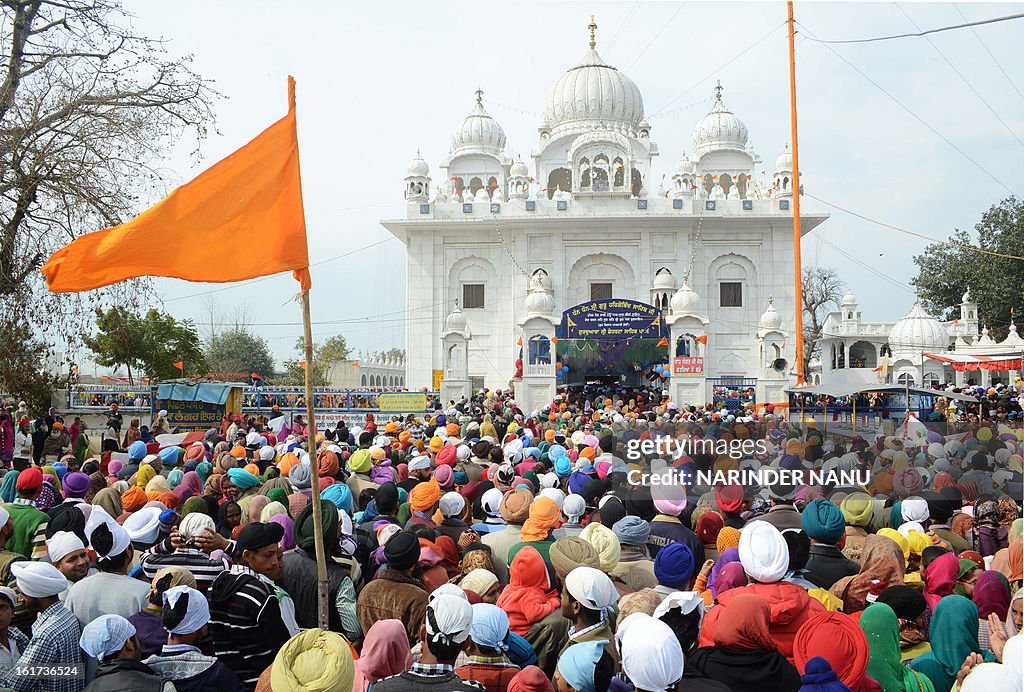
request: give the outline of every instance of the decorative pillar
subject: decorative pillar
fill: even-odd
[[[788,397],[783,391],[789,383],[789,364],[783,356],[783,348],[785,337],[781,330],[781,316],[774,307],[773,299],[770,295],[766,311],[760,317],[757,337],[759,344],[760,361],[758,365],[758,377],[756,395],[758,403],[780,403],[788,401]],[[775,347],[779,348],[779,358],[775,357]]]
[[[520,326],[523,354],[523,375],[515,391],[516,399],[526,411],[538,410],[551,403],[556,393],[556,380],[555,363],[557,359],[557,344],[555,330],[559,320],[553,316],[555,303],[550,279],[545,269],[537,269],[531,277],[525,303],[527,316]]]
[[[449,401],[460,401],[463,397],[468,398],[472,395],[471,384],[468,374],[468,341],[470,337],[466,318],[457,304],[446,319],[444,332],[442,336],[442,352],[444,360],[444,376],[442,380],[440,393],[443,406],[447,406]]]
[[[711,400],[711,394],[707,389],[706,371],[708,317],[700,314],[701,298],[689,285],[687,277],[670,301],[671,313],[666,320],[670,329],[669,360],[671,376],[669,382],[669,389],[672,401],[681,406],[688,404],[703,404]]]

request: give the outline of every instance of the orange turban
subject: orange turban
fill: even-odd
[[[457,436],[460,431],[460,426],[456,423],[448,423],[445,428],[446,432],[449,437]]]
[[[246,459],[246,452],[244,447],[240,446],[234,446],[230,452],[231,456],[237,459]]]
[[[299,463],[298,457],[292,452],[289,452],[282,456],[278,464],[278,467],[283,477],[287,477],[291,468]]]
[[[320,451],[317,456],[317,464],[320,477],[333,477],[339,472],[339,461],[336,453],[326,449]]]
[[[250,463],[243,467],[243,469],[258,478],[260,475],[259,466]]]
[[[551,530],[557,523],[560,517],[560,511],[556,503],[550,497],[540,496],[533,501],[529,510],[529,517],[524,524],[521,533],[523,542],[541,541],[547,538]]]
[[[149,500],[143,488],[135,486],[123,493],[121,497],[123,509],[127,512],[133,512],[143,507]]]
[[[441,490],[439,484],[433,479],[428,482],[422,482],[417,484],[412,490],[409,496],[410,506],[413,511],[426,512],[439,502],[441,495]]]
[[[151,492],[146,492],[146,496],[149,501],[160,501],[163,493],[159,491],[149,491]]]
[[[719,532],[716,544],[717,550],[721,553],[730,548],[738,548],[740,537],[740,531],[732,527],[724,527]]]
[[[398,440],[403,444],[409,441],[412,437],[412,433],[408,430],[404,430],[398,434]]]
[[[435,436],[430,439],[429,444],[429,448],[431,452],[435,454],[440,451],[444,445],[444,441],[440,438]]]
[[[163,504],[169,509],[175,509],[178,505],[179,501],[178,496],[171,492],[161,494],[159,501]]]
[[[591,460],[594,460],[596,456],[596,452],[593,447],[586,446],[581,449],[579,453],[579,457],[584,457]]]
[[[391,421],[386,424],[384,429],[386,434],[393,434],[398,432],[398,427],[397,422]]]
[[[549,444],[554,442],[556,434],[554,430],[549,429],[545,431],[544,436],[545,441],[549,443]],[[549,419],[554,421],[554,414],[549,414]]]

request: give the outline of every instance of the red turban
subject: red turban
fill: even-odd
[[[16,485],[16,490],[33,490],[41,488],[43,477],[42,470],[38,467],[30,467],[19,474],[17,478]]]
[[[816,656],[825,658],[841,681],[852,690],[862,689],[870,654],[868,641],[864,631],[850,616],[836,611],[816,614],[807,619],[797,632],[794,641],[794,660],[799,671],[803,674],[807,661]]]
[[[717,506],[724,512],[732,514],[740,511],[743,505],[744,493],[742,486],[738,485],[720,485],[715,488],[714,494]]]
[[[447,465],[448,466],[454,466],[457,462],[457,450],[455,446],[451,445],[446,445],[436,454],[435,461],[437,466]]]

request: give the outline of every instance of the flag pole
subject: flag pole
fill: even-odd
[[[304,290],[301,295],[304,332],[305,356],[306,363],[304,371],[306,407],[311,480],[315,551],[317,566],[317,582],[318,626],[325,631],[329,631],[329,590],[322,520],[317,457],[317,432],[314,415],[314,398],[312,378],[313,346],[309,290]]]
[[[789,31],[788,35],[789,53],[790,96],[792,153],[793,226],[794,246],[794,280],[796,304],[796,327],[797,385],[806,383],[804,352],[803,321],[801,231],[798,138],[795,62],[795,26],[792,0],[788,0],[787,5]]]

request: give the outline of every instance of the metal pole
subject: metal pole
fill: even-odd
[[[794,278],[796,306],[797,385],[806,383],[804,358],[802,280],[801,233],[798,138],[795,62],[795,26],[793,10],[793,1],[788,1],[787,5],[789,32],[789,61],[791,128],[793,173],[792,184],[793,198]]]
[[[315,552],[317,565],[318,623],[321,630],[329,631],[329,590],[322,521],[316,441],[317,431],[314,415],[314,403],[312,377],[313,355],[313,345],[309,291],[302,291],[301,298],[304,328],[304,337],[306,366],[304,376],[310,462],[314,532]]]

